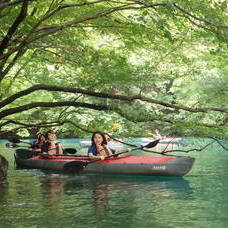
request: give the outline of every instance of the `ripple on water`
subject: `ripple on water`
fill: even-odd
[[[1,151],[2,154],[7,156],[10,163],[10,167],[8,179],[8,183],[0,188],[0,227],[84,227],[154,227],[203,227],[214,227],[223,228],[227,227],[228,221],[228,154],[215,146],[211,150],[209,149],[201,153],[193,153],[192,156],[196,157],[196,161],[191,172],[185,178],[167,177],[153,177],[114,175],[80,175],[76,176],[60,174],[54,174],[37,170],[15,170],[13,166],[13,157],[11,151]],[[202,140],[198,144],[202,146]],[[196,142],[194,147],[198,146]]]

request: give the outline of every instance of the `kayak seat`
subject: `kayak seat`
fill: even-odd
[[[63,154],[76,154],[77,152],[78,151],[74,148],[66,148],[64,149],[63,150]]]

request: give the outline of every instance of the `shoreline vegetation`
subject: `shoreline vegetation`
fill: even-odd
[[[184,1],[155,2],[130,0],[114,1],[95,0],[75,2],[71,0],[55,1],[10,0],[0,2],[1,23],[0,28],[0,140],[18,138],[25,140],[37,139],[37,132],[44,133],[53,129],[59,139],[75,139],[88,140],[95,131],[108,133],[113,139],[126,141],[133,138],[160,139],[160,134],[155,132],[161,131],[161,136],[164,141],[179,141],[176,139],[212,139],[219,144],[221,139],[226,140],[228,136],[227,76],[228,72],[227,61],[228,40],[227,35],[228,24],[227,15],[228,4],[224,1]],[[228,149],[222,144],[223,149]]]
[[[228,26],[227,13],[228,5],[223,1],[182,1],[172,1],[155,3],[148,1],[125,0],[112,2],[100,0],[96,1],[80,1],[73,4],[73,0],[55,1],[12,0],[0,2],[1,23],[0,29],[0,138],[20,137],[24,139],[29,138],[34,138],[37,132],[44,132],[48,129],[55,129],[58,138],[88,138],[95,131],[106,132],[118,138],[129,137],[153,137],[156,128],[168,137],[210,137],[223,138],[228,137],[227,99],[228,93],[227,86],[228,78],[227,57],[228,43],[227,32]]]

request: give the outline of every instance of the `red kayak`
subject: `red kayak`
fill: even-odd
[[[48,158],[41,155],[37,155],[27,158],[19,153],[21,150],[16,150],[15,157],[16,163],[19,167],[39,169],[57,170],[64,171],[66,166],[73,164],[78,162],[88,164],[79,172],[86,173],[126,174],[135,175],[140,175],[163,176],[182,176],[188,173],[191,169],[195,159],[191,157],[183,156],[173,157],[175,156],[165,157],[155,157],[137,156],[129,155],[121,157],[108,158],[104,160],[100,160],[89,164],[90,160],[88,156],[76,155],[48,155]]]

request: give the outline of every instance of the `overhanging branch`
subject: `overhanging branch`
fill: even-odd
[[[17,99],[27,95],[35,91],[41,90],[52,91],[66,92],[73,93],[78,93],[95,97],[111,99],[131,102],[135,100],[140,100],[148,103],[155,104],[174,109],[181,110],[182,110],[195,113],[199,112],[203,112],[205,113],[210,111],[214,111],[228,113],[228,107],[214,107],[196,108],[192,108],[182,105],[178,105],[172,104],[158,100],[140,95],[129,96],[108,94],[96,92],[78,88],[63,87],[57,86],[46,85],[38,84],[27,89],[19,92],[11,96],[0,102],[0,107],[3,107],[11,103]],[[1,112],[5,112],[8,110],[0,112],[0,119],[1,118],[5,116],[1,116]],[[46,106],[49,107],[54,107],[52,106]],[[59,105],[55,106],[56,107]],[[39,106],[42,107],[44,106]]]
[[[3,39],[0,45],[0,56],[2,55],[9,42],[13,35],[16,31],[19,26],[25,18],[27,13],[28,5],[29,0],[23,0],[23,1],[20,13],[19,14],[12,25],[9,29],[6,35]]]
[[[35,108],[40,107],[62,107],[66,106],[81,107],[87,108],[95,110],[103,111],[108,110],[114,110],[114,108],[104,105],[93,104],[78,102],[70,101],[67,101],[63,102],[36,102],[20,106],[16,107],[17,108],[12,108],[4,110],[1,112],[0,113],[0,119],[5,117],[11,115],[18,113]]]
[[[209,26],[215,27],[219,29],[228,29],[228,25],[224,25],[213,23],[203,18],[197,17],[199,16],[194,15],[181,7],[175,3],[174,4],[175,8],[179,10],[190,17],[198,21],[203,22],[208,25],[211,25]]]

